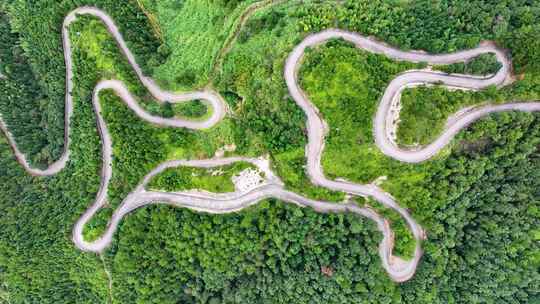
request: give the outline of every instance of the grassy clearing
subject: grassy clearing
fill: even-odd
[[[375,145],[372,134],[372,120],[380,98],[387,84],[396,74],[415,67],[415,63],[395,62],[383,56],[369,53],[359,50],[344,41],[336,40],[309,52],[300,71],[301,84],[310,99],[321,112],[324,118],[331,128],[326,140],[326,144],[322,159],[322,164],[326,174],[332,178],[343,177],[350,180],[365,183],[370,182],[382,175],[390,174],[397,166],[405,170],[398,170],[407,173],[406,166],[391,160],[384,156]]]
[[[240,162],[229,165],[212,168],[201,168],[185,167],[169,168],[152,179],[148,186],[149,189],[169,192],[176,191],[196,189],[217,193],[234,192],[234,185],[232,181],[232,177],[249,168],[256,169],[252,164],[244,162]]]
[[[300,148],[275,155],[274,154],[273,161],[275,171],[284,181],[288,189],[305,195],[312,198],[335,202],[342,202],[345,198],[344,193],[340,192],[332,191],[326,188],[318,187],[312,184],[307,175],[305,167],[306,161],[304,148]]]
[[[206,120],[211,116],[213,112],[213,108],[209,106],[203,101],[199,100],[190,101],[183,103],[174,104],[172,108],[174,113],[176,113],[176,116],[183,117],[190,119],[197,120]]]

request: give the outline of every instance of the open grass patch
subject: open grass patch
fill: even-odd
[[[186,101],[188,102],[174,104],[172,107],[173,111],[177,117],[183,117],[195,120],[204,120],[208,118],[212,115],[213,108],[209,106],[206,102],[199,100],[195,100],[191,101]]]
[[[254,165],[246,162],[240,162],[229,165],[212,168],[205,168],[183,167],[170,168],[156,176],[151,180],[148,186],[149,189],[170,192],[176,191],[197,189],[217,193],[234,192],[235,188],[232,179],[234,176],[247,169],[256,169]]]
[[[322,158],[322,166],[328,177],[333,178],[341,177],[355,182],[368,183],[383,175],[388,176],[397,172],[405,173],[409,166],[390,159],[381,153],[374,143],[372,132],[372,121],[381,96],[390,80],[401,72],[419,66],[413,63],[393,61],[381,55],[372,54],[358,49],[353,45],[341,40],[334,40],[308,52],[300,71],[300,80],[302,88],[307,94],[311,102],[319,109],[330,128]]]
[[[335,202],[342,202],[345,198],[344,193],[335,191],[325,188],[316,186],[310,181],[305,168],[306,161],[304,148],[299,148],[297,149],[274,155],[273,160],[273,168],[277,174],[284,182],[287,189],[305,195],[310,198]]]

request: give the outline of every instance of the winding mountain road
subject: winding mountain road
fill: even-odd
[[[298,84],[298,70],[305,50],[335,38],[341,38],[353,43],[360,49],[385,55],[394,59],[435,64],[449,64],[470,59],[484,53],[494,53],[503,67],[489,78],[474,77],[465,75],[449,75],[428,70],[416,70],[403,73],[390,82],[380,102],[374,121],[374,133],[377,146],[387,155],[404,162],[419,162],[429,159],[448,144],[455,134],[472,122],[490,113],[504,111],[540,111],[540,103],[536,102],[490,105],[473,109],[455,116],[438,139],[419,150],[402,150],[395,144],[391,130],[395,105],[399,104],[402,90],[407,87],[425,84],[441,83],[449,87],[476,90],[491,85],[503,86],[510,76],[511,64],[505,53],[492,44],[485,43],[474,49],[443,55],[432,55],[416,51],[405,52],[355,33],[332,29],[308,36],[291,52],[286,62],[284,76],[291,96],[307,115],[308,143],[306,149],[308,175],[313,183],[330,189],[372,198],[399,213],[406,221],[416,240],[416,245],[413,259],[406,261],[392,255],[394,237],[388,222],[370,208],[363,208],[352,202],[334,203],[313,200],[287,190],[280,179],[272,172],[268,160],[238,157],[201,160],[180,160],[165,162],[150,172],[115,211],[104,234],[97,240],[90,242],[83,240],[83,230],[85,225],[99,209],[106,204],[108,187],[112,174],[112,140],[100,111],[99,92],[111,89],[142,119],[155,125],[196,129],[210,128],[216,124],[226,115],[227,107],[220,95],[209,90],[185,93],[175,93],[162,90],[153,80],[143,74],[114,22],[105,12],[93,7],[81,7],[69,13],[62,24],[62,33],[66,70],[65,120],[65,139],[64,150],[61,157],[44,170],[33,168],[19,149],[6,124],[0,119],[0,127],[5,134],[18,162],[32,175],[41,176],[54,175],[63,169],[69,159],[70,127],[73,105],[71,93],[73,89],[71,49],[68,27],[80,15],[91,15],[98,18],[103,22],[142,83],[158,101],[181,102],[197,99],[202,99],[213,107],[212,116],[203,121],[195,121],[154,116],[143,109],[120,80],[102,80],[94,88],[92,102],[102,143],[102,161],[101,184],[95,201],[75,224],[73,231],[73,243],[83,251],[101,252],[109,245],[120,222],[125,215],[138,208],[153,203],[162,203],[208,213],[226,213],[239,211],[264,199],[272,197],[301,206],[311,207],[318,212],[350,212],[373,219],[384,236],[378,248],[383,266],[393,280],[401,283],[413,277],[422,254],[421,243],[425,236],[424,232],[404,207],[400,207],[390,195],[374,185],[361,185],[345,181],[330,180],[325,177],[321,165],[321,156],[324,149],[324,140],[328,127],[317,109],[308,99]],[[265,182],[249,190],[220,194],[197,191],[170,192],[148,191],[146,187],[151,178],[168,168],[182,166],[209,168],[230,164],[238,161],[244,161],[252,163],[265,173]]]

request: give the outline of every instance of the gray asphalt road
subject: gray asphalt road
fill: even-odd
[[[417,51],[402,51],[361,35],[336,29],[329,29],[309,36],[293,49],[286,61],[284,75],[291,96],[307,115],[308,142],[306,149],[308,175],[313,183],[333,190],[371,197],[397,212],[405,219],[417,242],[413,259],[394,264],[384,265],[394,281],[404,281],[412,277],[422,254],[420,244],[425,235],[423,230],[406,209],[399,206],[391,196],[374,185],[360,185],[344,181],[330,180],[325,177],[321,164],[321,158],[324,147],[324,138],[328,131],[328,127],[317,108],[312,104],[300,87],[298,81],[298,72],[305,50],[323,43],[331,39],[340,38],[351,42],[362,50],[385,55],[393,59],[416,62],[426,62],[432,64],[449,64],[466,60],[485,53],[493,53],[502,66],[496,74],[488,78],[482,78],[463,75],[452,75],[426,70],[409,71],[398,76],[388,85],[379,104],[374,121],[374,133],[377,145],[386,155],[405,162],[418,162],[429,159],[447,144],[457,132],[472,122],[490,113],[509,110],[532,111],[540,111],[540,103],[516,103],[494,106],[487,106],[470,111],[461,116],[454,116],[452,124],[447,126],[443,134],[434,142],[422,149],[413,151],[398,148],[391,138],[388,130],[391,125],[393,116],[390,110],[392,105],[399,102],[403,88],[413,85],[439,83],[456,88],[471,89],[479,89],[492,85],[503,85],[510,75],[510,62],[504,52],[490,43],[484,43],[477,48],[449,54],[432,55]]]
[[[324,138],[328,128],[318,110],[303,93],[297,82],[297,74],[305,49],[335,38],[342,38],[352,42],[358,47],[367,51],[378,53],[400,60],[428,62],[434,64],[446,64],[466,60],[487,52],[494,53],[502,64],[501,70],[490,78],[483,78],[460,75],[448,75],[426,70],[406,72],[395,78],[389,85],[380,103],[374,122],[374,129],[377,146],[387,155],[405,162],[419,162],[430,158],[446,145],[457,132],[472,122],[492,112],[515,110],[524,111],[540,111],[540,103],[515,103],[477,108],[454,116],[442,135],[434,142],[420,150],[410,151],[397,148],[388,131],[392,115],[390,110],[399,100],[403,88],[414,85],[441,82],[446,85],[466,89],[480,89],[490,85],[503,85],[509,76],[510,62],[502,51],[487,42],[475,49],[444,55],[432,55],[415,51],[405,52],[357,34],[334,29],[310,35],[295,48],[287,59],[284,74],[291,96],[307,115],[308,136],[307,155],[307,172],[313,183],[327,188],[360,196],[371,197],[399,213],[405,219],[417,242],[413,259],[406,261],[392,255],[394,237],[388,222],[370,208],[362,207],[350,202],[334,203],[313,200],[287,190],[279,178],[272,172],[268,163],[260,159],[244,158],[220,158],[205,160],[180,160],[163,163],[149,173],[137,187],[126,198],[114,213],[104,234],[98,239],[92,242],[85,241],[82,233],[85,225],[99,209],[106,204],[108,187],[112,174],[112,141],[102,116],[98,95],[101,90],[111,89],[143,120],[161,126],[203,129],[212,127],[226,115],[226,104],[217,93],[210,91],[179,93],[164,91],[150,78],[143,74],[113,21],[106,13],[94,7],[81,7],[71,12],[65,19],[62,29],[64,53],[66,65],[66,85],[65,142],[63,156],[44,170],[33,168],[18,148],[6,125],[0,119],[0,127],[5,133],[19,163],[31,174],[39,176],[53,175],[63,169],[69,159],[69,125],[73,109],[71,93],[73,89],[71,51],[68,27],[80,14],[93,15],[104,23],[143,84],[159,102],[183,102],[189,100],[202,99],[213,107],[212,116],[203,122],[154,116],[144,110],[131,95],[123,83],[117,80],[102,80],[95,86],[92,102],[97,119],[97,125],[102,141],[102,161],[101,185],[94,203],[77,221],[73,230],[73,241],[78,248],[85,251],[100,252],[107,248],[122,218],[131,211],[148,204],[162,203],[208,213],[225,213],[239,211],[264,199],[272,197],[301,206],[310,207],[319,212],[350,212],[373,219],[384,236],[378,250],[383,266],[393,280],[400,282],[410,279],[414,274],[422,254],[421,243],[425,236],[424,232],[404,207],[400,207],[390,195],[374,185],[361,185],[340,180],[330,180],[325,177],[321,165],[321,157],[324,146]],[[145,188],[151,178],[167,168],[180,166],[213,167],[229,164],[238,161],[251,162],[265,172],[266,182],[248,191],[219,194],[191,191],[169,193],[165,192],[149,191]]]

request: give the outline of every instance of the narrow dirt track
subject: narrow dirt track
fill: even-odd
[[[115,80],[102,80],[95,86],[92,102],[97,119],[97,125],[102,142],[102,161],[101,184],[95,202],[77,221],[73,230],[73,240],[76,246],[82,250],[96,252],[104,251],[111,242],[119,223],[126,214],[140,207],[155,203],[162,203],[208,213],[226,213],[239,211],[264,199],[272,197],[301,206],[311,207],[318,212],[350,212],[373,219],[384,236],[378,249],[383,266],[393,280],[399,282],[406,281],[413,276],[422,254],[421,241],[424,237],[424,231],[404,208],[400,207],[390,195],[374,185],[360,185],[344,181],[329,180],[324,175],[321,165],[321,157],[324,147],[324,138],[328,128],[317,109],[307,98],[298,85],[297,74],[305,49],[323,43],[329,39],[340,38],[353,42],[357,47],[371,52],[383,54],[394,59],[437,64],[448,64],[465,60],[486,53],[494,53],[503,66],[493,77],[483,78],[461,75],[448,75],[427,70],[409,71],[398,76],[390,83],[381,100],[374,122],[374,130],[377,146],[386,154],[404,162],[418,162],[429,159],[447,144],[457,132],[472,122],[490,113],[510,110],[529,111],[540,111],[540,102],[514,103],[478,108],[454,117],[441,136],[425,148],[413,151],[398,149],[388,131],[391,119],[390,109],[400,98],[403,87],[441,82],[448,86],[466,89],[480,89],[490,85],[503,85],[509,76],[510,62],[503,52],[491,44],[485,44],[473,49],[445,55],[431,55],[416,51],[404,52],[355,33],[333,29],[310,35],[295,48],[287,59],[284,74],[290,94],[307,115],[308,141],[306,149],[308,174],[313,183],[327,188],[360,196],[371,197],[397,212],[404,217],[416,240],[416,245],[413,259],[406,261],[392,255],[394,237],[388,222],[370,208],[363,208],[352,202],[334,203],[313,200],[286,190],[282,182],[271,170],[268,160],[238,157],[201,160],[178,160],[163,163],[149,173],[137,187],[129,194],[115,211],[104,234],[98,239],[92,242],[85,241],[82,234],[84,226],[106,202],[108,186],[112,175],[112,140],[102,116],[98,93],[110,88],[143,120],[161,126],[203,129],[212,127],[226,115],[226,104],[217,93],[209,91],[182,93],[167,92],[158,87],[152,79],[144,76],[113,21],[105,12],[93,7],[81,7],[68,14],[63,23],[62,33],[66,70],[65,144],[62,156],[45,170],[33,168],[19,149],[4,122],[0,118],[0,127],[5,133],[19,163],[31,174],[38,176],[54,175],[63,169],[69,159],[70,124],[73,108],[71,93],[73,89],[71,51],[68,28],[78,15],[86,14],[99,18],[105,25],[143,84],[158,101],[181,102],[202,98],[214,108],[212,116],[203,122],[153,116],[141,108],[122,82]],[[151,178],[168,168],[182,166],[209,168],[230,164],[239,161],[251,162],[265,173],[266,181],[250,190],[221,194],[216,194],[199,191],[169,192],[148,191],[146,187]]]

